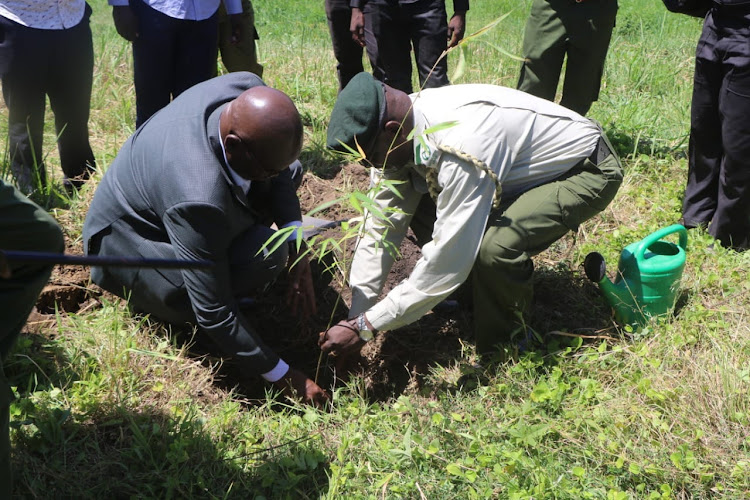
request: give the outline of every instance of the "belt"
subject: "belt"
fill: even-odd
[[[603,161],[606,158],[612,154],[612,150],[608,147],[607,141],[603,140],[605,139],[601,135],[594,150],[588,158],[591,162],[597,165]]]

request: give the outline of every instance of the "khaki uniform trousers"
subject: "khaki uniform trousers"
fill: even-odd
[[[254,23],[254,11],[250,0],[242,0],[242,40],[237,44],[230,43],[231,25],[223,2],[220,3],[218,14],[219,24],[219,35],[218,46],[223,64],[229,72],[248,71],[253,73],[262,78],[263,66],[258,62],[256,42],[259,38]]]

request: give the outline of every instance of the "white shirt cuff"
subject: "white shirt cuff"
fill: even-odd
[[[298,229],[295,231],[291,231],[286,241],[291,242],[297,241],[297,237],[299,232],[302,225],[302,221],[293,221],[284,225],[281,229],[291,227],[295,227]]]
[[[261,375],[267,381],[272,383],[277,381],[284,377],[287,373],[289,369],[289,365],[281,359],[279,359],[278,363],[273,369]]]

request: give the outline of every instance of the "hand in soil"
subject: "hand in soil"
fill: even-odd
[[[290,399],[300,398],[303,403],[312,405],[318,408],[324,408],[330,401],[330,396],[312,380],[307,377],[303,372],[290,367],[286,375],[274,383],[277,388],[281,390],[284,396]]]
[[[290,259],[291,267],[289,271],[290,275],[289,286],[287,293],[287,304],[290,308],[293,314],[299,314],[303,320],[317,313],[316,300],[309,260],[308,256],[306,255],[298,259],[293,256]]]
[[[342,355],[358,351],[366,342],[359,337],[358,330],[347,321],[341,321],[326,331],[320,333],[319,340],[319,345],[322,351],[334,355]]]

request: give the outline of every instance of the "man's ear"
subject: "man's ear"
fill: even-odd
[[[401,123],[397,121],[393,120],[390,120],[385,123],[384,128],[385,131],[393,135],[397,135],[401,126]]]
[[[224,145],[227,161],[231,164],[234,156],[240,154],[239,149],[242,145],[241,139],[237,135],[230,133],[225,136],[224,141]]]
[[[228,133],[224,139],[224,145],[227,153],[236,151],[239,146],[240,146],[242,142],[240,138],[236,135],[232,133]]]

